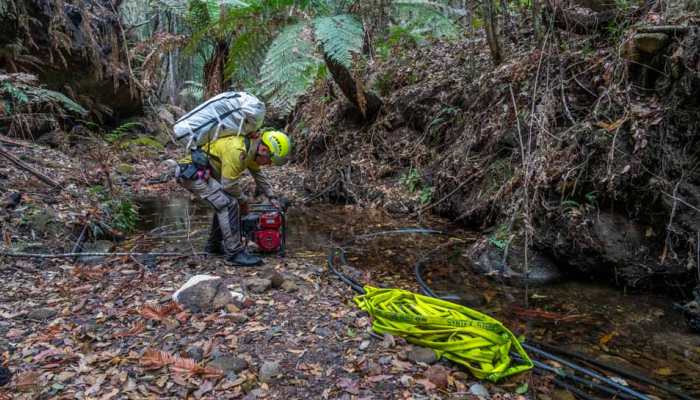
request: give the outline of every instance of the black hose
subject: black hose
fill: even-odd
[[[538,347],[543,347],[552,352],[557,353],[571,357],[577,358],[583,361],[594,365],[600,368],[625,376],[650,385],[656,387],[676,396],[681,399],[686,400],[697,400],[670,386],[654,380],[648,377],[625,369],[620,367],[608,364],[592,358],[580,353],[570,351],[544,343],[536,343]]]
[[[444,234],[444,232],[430,229],[416,228],[405,228],[394,230],[377,232],[369,234],[360,235],[352,238],[330,252],[328,256],[328,265],[330,270],[344,282],[351,286],[351,288],[359,293],[364,294],[364,290],[361,283],[337,270],[335,266],[334,260],[339,250],[341,259],[346,264],[345,253],[342,247],[353,242],[358,239],[363,239],[372,238],[383,235],[412,233],[431,234]],[[650,400],[648,396],[624,386],[593,371],[544,351],[526,343],[522,343],[523,348],[541,356],[560,363],[576,371],[583,373],[611,386],[629,397],[641,400]],[[424,258],[415,265],[414,270],[418,282],[424,294],[433,297],[438,297],[422,278],[420,271]],[[593,399],[592,397],[568,384],[560,382],[562,385],[566,385],[567,390],[570,390],[584,399]],[[575,378],[588,385],[602,386],[579,377]],[[533,360],[537,368],[543,370],[548,370],[543,367],[543,363]]]
[[[551,372],[555,374],[560,378],[573,381],[589,388],[594,389],[612,396],[613,397],[618,397],[622,399],[633,399],[633,397],[618,390],[614,390],[602,385],[575,375],[566,373],[562,370],[536,360],[533,360],[534,365],[541,370]]]
[[[651,400],[648,396],[638,392],[601,375],[596,372],[578,365],[574,363],[535,347],[526,343],[521,343],[523,348],[542,357],[555,361],[572,369],[594,378],[638,399],[643,400]]]

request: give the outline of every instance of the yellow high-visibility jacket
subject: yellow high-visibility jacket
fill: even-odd
[[[255,160],[256,150],[260,139],[253,139],[242,136],[227,136],[206,144],[200,148],[209,155],[209,163],[212,169],[213,177],[220,180],[226,191],[241,201],[248,200],[237,182],[245,170],[250,172],[259,191],[269,198],[274,196],[269,180]],[[179,162],[184,163],[192,162],[189,156]]]

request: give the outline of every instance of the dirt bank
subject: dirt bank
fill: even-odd
[[[494,69],[490,62],[485,41],[475,40],[454,44],[438,42],[417,49],[395,48],[390,57],[371,64],[365,76],[385,102],[378,119],[364,124],[331,87],[320,87],[299,106],[291,124],[298,146],[298,162],[313,171],[305,181],[307,189],[334,201],[381,205],[388,210],[417,216],[430,211],[490,233],[485,240],[502,253],[510,244],[521,249],[526,241],[538,255],[554,261],[565,274],[604,278],[627,287],[692,286],[697,280],[697,232],[700,222],[699,116],[700,83],[697,28],[691,27],[651,35],[641,28],[630,28],[615,36],[581,36],[561,31],[550,33],[538,48],[508,45],[508,61]],[[508,264],[522,272],[523,259]]]

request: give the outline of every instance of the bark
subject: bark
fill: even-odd
[[[210,61],[206,63],[204,67],[205,89],[204,98],[207,99],[222,92],[225,86],[224,69],[226,60],[228,56],[228,43],[224,41],[219,41],[216,45],[214,53]]]
[[[483,7],[485,18],[485,27],[488,43],[494,64],[499,65],[503,59],[499,40],[498,36],[497,17],[496,11],[494,7],[493,0],[487,0],[483,2]]]
[[[334,80],[338,85],[345,96],[361,113],[365,120],[369,121],[374,119],[382,105],[382,101],[372,92],[365,90],[364,86],[361,81],[354,79],[350,71],[344,66],[328,57],[324,54],[325,61]]]

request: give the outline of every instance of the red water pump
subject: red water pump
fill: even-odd
[[[241,218],[241,228],[242,236],[257,245],[260,252],[269,253],[277,253],[284,256],[285,249],[287,228],[285,211],[268,204],[252,204],[248,206],[248,213]]]

